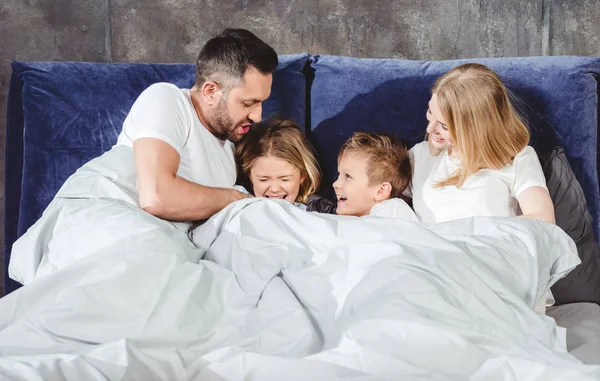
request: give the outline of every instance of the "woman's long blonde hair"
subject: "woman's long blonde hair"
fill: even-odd
[[[496,73],[485,65],[473,63],[468,63],[456,67],[438,79],[433,86],[432,93],[436,95],[441,114],[445,121],[455,149],[460,156],[460,169],[448,178],[435,185],[439,187],[450,185],[461,187],[469,176],[483,169],[500,169],[510,163],[517,154],[527,146],[530,138],[529,131],[514,109],[510,101],[508,91]]]
[[[309,196],[315,193],[319,186],[321,176],[318,163],[315,158],[312,146],[297,124],[289,120],[285,120],[275,117],[268,120],[255,124],[236,147],[235,156],[238,168],[238,181],[249,189],[253,190],[250,178],[250,172],[255,160],[261,157],[272,156],[286,161],[299,169],[302,179],[298,195],[295,201],[307,204]]]

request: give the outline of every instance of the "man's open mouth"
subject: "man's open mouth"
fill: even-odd
[[[249,124],[245,124],[240,126],[239,125],[239,130],[240,134],[244,135],[245,134],[250,131],[251,125]]]

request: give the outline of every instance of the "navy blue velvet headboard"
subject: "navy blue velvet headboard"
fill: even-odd
[[[194,65],[168,64],[120,64],[33,62],[14,62],[8,102],[5,201],[5,249],[7,266],[13,242],[36,221],[66,178],[85,162],[107,150],[114,144],[126,114],[139,93],[153,82],[166,81],[185,87],[191,86],[194,78]],[[391,131],[411,145],[423,138],[426,107],[433,81],[450,68],[468,60],[429,62],[398,60],[382,60],[300,54],[280,56],[280,66],[275,75],[271,97],[264,105],[264,117],[276,113],[294,120],[307,129],[307,133],[319,152],[327,189],[336,170],[336,158],[339,147],[355,130]],[[526,58],[478,59],[468,61],[482,62],[495,69],[520,100],[517,106],[526,117],[532,131],[532,143],[538,151],[546,151],[558,144],[566,148],[570,164],[583,187],[595,224],[596,237],[600,236],[600,206],[598,172],[598,78],[600,74],[600,57],[531,57]],[[6,278],[6,291],[10,292],[20,285]]]
[[[153,82],[171,82],[183,88],[192,87],[195,76],[195,64],[153,64],[131,63],[110,64],[73,62],[15,62],[11,65],[13,71],[9,92],[6,145],[5,220],[5,268],[6,270],[13,242],[27,230],[39,217],[67,178],[86,162],[108,150],[114,145],[128,111],[139,94]],[[306,127],[306,79],[304,70],[309,58],[308,54],[280,55],[280,63],[274,77],[271,95],[263,107],[263,117],[278,113]],[[5,288],[6,294],[20,286],[6,276]]]

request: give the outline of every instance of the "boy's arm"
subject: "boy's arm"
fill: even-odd
[[[176,174],[180,163],[180,157],[176,150],[167,143],[161,140],[153,138],[141,138],[134,141],[133,145],[136,171],[138,183],[138,199],[140,207],[146,211],[158,217],[170,220],[187,221],[205,219],[210,217],[231,203],[250,196],[233,189],[207,187],[183,179]]]

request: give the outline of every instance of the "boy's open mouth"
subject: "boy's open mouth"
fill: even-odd
[[[338,194],[337,199],[338,204],[342,203],[348,200],[346,199],[348,198],[341,196],[339,196]]]

